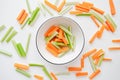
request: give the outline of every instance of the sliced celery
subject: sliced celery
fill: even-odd
[[[70,72],[60,72],[58,73],[54,74],[58,76],[65,75],[70,75]]]
[[[67,50],[66,52],[63,52],[58,55],[59,59],[60,58],[67,54]]]
[[[26,53],[27,53],[29,48],[31,36],[31,34],[29,34],[28,37],[26,47]]]
[[[13,55],[5,51],[1,50],[0,49],[0,54],[3,54],[10,57]]]
[[[29,66],[37,66],[42,68],[46,67],[44,65],[40,64],[30,63]]]
[[[60,49],[60,47],[56,44],[57,43],[53,41],[51,42],[56,48]]]
[[[104,55],[105,54],[101,55],[100,60],[99,58],[98,66],[100,67],[103,61]]]
[[[46,69],[44,66],[43,71],[46,75],[47,76],[48,76],[50,80],[53,80],[47,69]]]
[[[91,14],[89,13],[84,13],[76,15],[77,16],[91,16]]]
[[[69,34],[64,33],[64,36],[68,43],[69,44],[70,44],[67,36]]]
[[[23,29],[26,25],[30,19],[30,17],[29,17],[22,26],[21,29]]]
[[[29,2],[29,0],[26,0],[27,7],[30,14],[31,14],[31,10]]]
[[[65,46],[67,45],[61,42],[53,42],[57,45],[60,46]]]
[[[80,2],[66,2],[65,6],[75,5],[79,3]]]
[[[43,15],[46,16],[46,13],[41,3],[39,1],[38,5],[40,8]]]
[[[60,25],[60,27],[63,31],[69,35],[72,35],[72,33],[66,28],[62,25]]]
[[[5,29],[5,25],[1,25],[0,27],[0,31],[4,30]]]
[[[72,6],[67,6],[66,8],[59,12],[59,15],[63,15],[68,12],[72,9]]]
[[[73,45],[72,40],[68,34],[67,36],[70,48],[73,49]]]

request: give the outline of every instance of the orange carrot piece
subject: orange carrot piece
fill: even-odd
[[[58,55],[58,53],[54,51],[54,50],[47,46],[46,45],[46,49],[54,56],[57,57]]]
[[[110,47],[107,49],[112,50],[120,50],[120,47]]]
[[[24,13],[20,20],[19,21],[20,25],[21,24],[24,22],[28,15],[28,13],[24,12]]]
[[[68,42],[64,36],[62,39],[65,44],[66,44],[67,46]]]
[[[47,42],[47,46],[53,50],[58,53],[58,49],[53,45],[51,45],[53,44],[49,42],[48,44]]]
[[[95,39],[97,36],[98,32],[99,31],[95,32],[91,38],[90,37],[89,43],[92,43]]]
[[[77,11],[70,11],[70,14],[75,14],[73,15],[81,14],[83,12],[81,11],[75,10]]]
[[[95,15],[91,15],[90,17],[93,21],[98,27],[100,26],[98,22],[97,23],[97,19],[93,16]]]
[[[68,71],[81,71],[81,67],[68,67]]]
[[[111,61],[113,59],[109,58],[103,58],[103,61]]]
[[[69,49],[69,47],[63,47],[57,51],[59,52],[59,53],[68,51]]]
[[[59,27],[55,26],[56,27],[52,29],[47,35],[48,36],[52,35],[53,33],[59,29]]]
[[[52,76],[53,80],[58,80],[58,79],[54,73],[52,72],[49,74]]]
[[[54,41],[59,42],[63,42],[63,40],[58,38],[55,38]]]
[[[89,7],[83,4],[77,4],[76,7],[84,9],[89,11],[91,9]]]
[[[58,12],[60,12],[64,6],[66,2],[66,0],[63,0],[62,2],[57,9]]]
[[[107,26],[109,25],[103,24],[101,25],[104,25],[105,29],[108,31],[111,29]]]
[[[105,21],[105,22],[111,31],[111,32],[115,32],[115,29],[114,28],[108,20]]]
[[[26,70],[30,69],[29,68],[29,66],[27,65],[16,63],[15,62],[14,67],[15,67],[19,69]]]
[[[62,39],[64,37],[64,33],[62,29],[57,30],[59,31],[58,34],[58,38]]]
[[[112,40],[112,42],[120,42],[120,39],[114,39],[116,40]]]
[[[116,12],[113,0],[109,0],[109,3],[111,14],[114,15],[116,14]]]
[[[95,63],[95,65],[97,65],[99,61],[100,58],[96,58]]]
[[[84,68],[84,58],[82,57],[80,61],[81,61],[81,68]]]
[[[101,14],[102,16],[104,13],[104,11],[100,9],[93,6],[92,9],[97,12]]]
[[[90,50],[83,55],[83,58],[85,58],[91,55],[92,54],[98,50],[95,48],[91,50]]]
[[[53,4],[48,1],[49,0],[44,0],[45,4],[52,8],[53,9],[57,11],[57,7]]]
[[[17,18],[18,22],[20,20],[25,12],[25,9],[22,9],[22,10],[19,14]]]
[[[101,72],[100,69],[98,69],[90,75],[89,78],[92,79],[96,76]]]
[[[43,80],[43,77],[39,75],[35,75],[33,76],[39,80]]]
[[[105,27],[106,26],[102,25],[99,30],[97,34],[97,37],[100,38],[101,38]]]
[[[84,9],[77,6],[75,6],[75,9],[79,11],[85,12],[89,12],[89,10]]]
[[[88,74],[88,72],[78,72],[77,74],[76,72],[76,77],[83,76],[87,76]]]
[[[89,2],[85,2],[84,0],[83,5],[90,7],[90,8],[93,7],[93,4]]]
[[[93,60],[95,60],[100,54],[104,52],[103,49],[101,49],[97,51],[92,57]]]

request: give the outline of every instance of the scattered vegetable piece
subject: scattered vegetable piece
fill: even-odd
[[[65,5],[66,6],[75,5],[79,3],[77,2],[66,2]]]
[[[30,19],[29,17],[21,27],[22,30],[26,25]]]
[[[67,6],[67,7],[60,11],[59,14],[59,15],[63,15],[68,12],[72,9],[72,6]]]
[[[3,54],[10,57],[13,55],[5,51],[1,50],[0,49],[0,54]]]
[[[95,7],[93,7],[91,8],[102,15],[104,14],[104,11]]]
[[[91,14],[89,13],[82,13],[80,14],[75,15],[77,16],[91,16]]]
[[[30,14],[32,13],[30,12],[32,12],[30,7],[29,0],[26,0],[27,7]]]
[[[91,15],[90,17],[97,26],[97,27],[101,27],[100,26],[95,17],[93,16],[95,15]]]
[[[103,24],[98,31],[97,36],[99,38],[101,38],[104,30],[105,28],[105,26]]]
[[[77,72],[76,75],[76,77],[83,76],[87,76],[88,74],[88,72]]]
[[[81,67],[68,67],[68,71],[81,71]]]
[[[103,49],[99,49],[92,57],[92,58],[94,61],[97,57],[98,56],[102,53],[104,53]]]
[[[120,42],[120,39],[113,39],[112,42]]]
[[[28,53],[28,51],[30,43],[31,38],[31,34],[29,34],[28,37],[26,47],[26,53]]]
[[[60,72],[58,73],[54,74],[58,76],[63,75],[70,75],[70,72]]]
[[[59,6],[58,5],[57,11],[60,12],[64,6],[66,2],[66,0],[63,0]]]
[[[14,67],[16,67],[18,69],[24,70],[28,70],[29,68],[29,66],[24,64],[16,63],[15,62]]]
[[[109,58],[103,58],[103,61],[111,61],[113,59]]]
[[[43,80],[43,77],[39,75],[34,74],[36,75],[33,76],[39,80]]]
[[[98,31],[96,31],[91,38],[90,37],[89,43],[92,43],[95,39],[97,37]]]
[[[0,27],[0,31],[4,30],[5,29],[5,25],[1,25]]]
[[[25,12],[25,9],[22,9],[17,18],[18,22],[20,20]]]
[[[58,79],[54,73],[52,72],[49,74],[52,76],[53,80],[58,80]]]
[[[104,58],[104,53],[102,56],[101,55],[98,63],[99,68],[100,67],[102,63]]]
[[[111,14],[114,15],[116,14],[116,11],[113,0],[109,0],[109,3]]]
[[[19,21],[20,24],[24,24],[23,23],[27,17],[28,15],[28,13],[24,12],[24,13],[20,20]]]
[[[95,77],[101,72],[100,69],[98,69],[90,75],[89,78],[92,79]]]
[[[38,64],[30,63],[29,66],[37,66],[42,68],[46,67],[44,65],[40,64]]]

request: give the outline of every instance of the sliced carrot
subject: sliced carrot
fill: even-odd
[[[115,15],[116,13],[116,12],[113,0],[109,0],[110,10],[112,15]]]
[[[85,58],[96,52],[98,50],[95,48],[91,50],[90,50],[83,55],[83,58]]]
[[[90,37],[89,43],[92,43],[95,39],[97,37],[98,31],[96,31],[91,38]]]
[[[83,4],[77,4],[76,7],[84,9],[89,11],[91,9],[89,7]]]
[[[39,75],[35,75],[33,76],[39,80],[43,80],[43,77]]]
[[[113,40],[111,41],[113,42],[120,42],[120,39],[115,39]]]
[[[60,12],[64,6],[66,2],[66,0],[63,0],[62,2],[57,9],[58,12]]]
[[[103,58],[104,61],[111,61],[113,59],[109,58]]]
[[[44,0],[45,4],[52,8],[53,9],[57,11],[57,7],[53,4],[48,1],[49,0]]]
[[[47,35],[48,36],[52,35],[53,33],[59,29],[59,27],[58,26],[54,26],[56,27],[52,29]]]
[[[103,49],[101,49],[97,51],[92,57],[93,60],[95,60],[100,54],[104,52]]]
[[[97,65],[99,61],[100,58],[96,58],[95,63],[95,65]]]
[[[101,72],[100,69],[98,69],[90,75],[89,78],[92,79],[96,76]]]
[[[112,25],[107,19],[105,22],[111,31],[111,32],[115,32],[115,29]]]
[[[16,63],[15,62],[14,67],[15,67],[19,69],[26,70],[30,69],[29,68],[29,66],[27,65]]]
[[[77,6],[75,6],[75,9],[79,11],[85,12],[89,12],[89,10],[84,9]]]
[[[68,71],[81,71],[82,68],[80,67],[68,67]]]
[[[98,22],[97,23],[97,19],[93,16],[95,15],[91,15],[90,17],[97,26],[98,28],[100,26]]]
[[[24,12],[24,13],[20,20],[19,21],[20,25],[21,24],[24,22],[28,15],[28,13]]]
[[[75,10],[77,11],[70,11],[70,14],[75,14],[73,15],[81,14],[83,12],[81,11]]]
[[[18,22],[20,20],[25,12],[25,9],[22,9],[22,10],[19,14],[17,18]]]
[[[51,45],[53,44],[49,42],[48,44],[47,42],[47,46],[53,50],[58,53],[58,49],[53,45]]]
[[[88,2],[85,2],[84,0],[83,5],[90,7],[90,8],[94,6],[92,3]]]
[[[54,50],[47,46],[46,45],[46,49],[51,53],[52,53],[53,56],[57,57],[58,55],[58,53],[54,51]]]
[[[58,79],[54,73],[52,72],[49,74],[52,76],[53,80],[58,80]]]
[[[58,34],[58,36],[57,37],[61,39],[64,37],[64,33],[62,29],[57,30],[59,31]]]
[[[92,9],[97,12],[103,15],[104,13],[104,11],[100,9],[93,6]]]
[[[120,50],[120,47],[110,47],[107,49],[112,50]]]
[[[101,38],[105,27],[106,26],[102,25],[99,30],[97,34],[97,37],[100,38]]]
[[[62,39],[65,44],[66,44],[67,46],[68,42],[64,36]]]
[[[65,46],[67,47],[63,47],[57,51],[59,52],[59,53],[68,51],[69,49],[69,47]]]
[[[77,74],[76,72],[76,77],[83,76],[87,76],[88,74],[88,72],[78,72]]]
[[[82,57],[80,61],[81,63],[81,68],[84,68],[84,58]]]

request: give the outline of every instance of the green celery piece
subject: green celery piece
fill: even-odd
[[[42,68],[46,67],[44,65],[40,64],[30,63],[29,66],[37,66]]]
[[[46,69],[44,66],[43,71],[46,75],[46,77],[47,75],[49,79],[52,80],[53,80],[47,69]]]
[[[59,15],[63,15],[68,12],[72,9],[72,6],[67,6],[66,8],[59,12]]]
[[[117,26],[116,24],[109,14],[107,14],[103,16],[111,23],[111,24],[116,30]]]
[[[32,76],[27,72],[23,70],[19,69],[16,69],[16,71],[20,73],[29,78]]]
[[[104,20],[101,15],[94,11],[90,11],[90,14],[94,15],[100,23],[104,24],[105,21]]]
[[[13,55],[5,51],[1,50],[0,49],[0,54],[3,54],[10,57]]]
[[[58,76],[65,75],[70,75],[70,72],[60,72],[58,73],[54,74]]]
[[[29,0],[26,0],[27,7],[30,14],[31,14],[31,10],[29,2]]]
[[[17,34],[17,31],[14,30],[10,35],[10,37],[9,35],[6,41],[7,43],[11,41],[10,40]]]
[[[26,53],[28,53],[29,46],[30,44],[31,34],[29,34],[28,37],[26,47]]]
[[[8,36],[13,29],[13,27],[10,27],[6,33],[1,40],[2,43]]]
[[[60,48],[56,43],[55,41],[50,42],[57,48],[60,49]]]
[[[65,6],[75,5],[79,3],[80,2],[66,2]]]
[[[91,14],[89,13],[84,13],[80,14],[75,15],[77,16],[91,16]]]
[[[64,52],[63,52],[58,55],[59,59],[60,58],[67,54],[69,50]]]
[[[52,14],[49,9],[43,4],[41,4],[44,9],[45,10],[52,16],[53,16],[53,12]]]
[[[69,34],[65,33],[64,34],[66,41],[67,39],[68,44],[70,44],[67,36]]]
[[[104,55],[105,54],[101,55],[100,60],[99,58],[98,66],[100,67],[103,61]]]
[[[69,35],[72,35],[72,33],[62,25],[60,25],[60,27],[63,31]]]
[[[47,43],[53,38],[57,35],[58,35],[58,32],[55,31],[53,34],[45,38],[45,39]]]
[[[17,43],[17,47],[22,57],[26,57],[26,54],[21,43]]]
[[[89,58],[89,61],[91,65],[93,71],[96,71],[97,69],[97,67],[95,65],[91,56],[87,57]]]
[[[54,41],[55,44],[59,46],[65,46],[67,45],[61,42],[56,42]]]
[[[73,40],[72,38],[73,49],[74,51],[75,43],[75,36],[72,36]]]
[[[1,25],[0,27],[0,31],[4,30],[5,29],[5,25]]]
[[[23,29],[26,25],[30,19],[30,17],[29,17],[22,26],[21,29]]]

